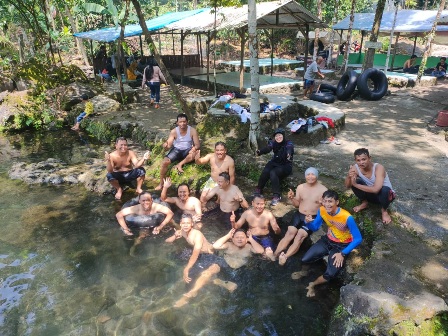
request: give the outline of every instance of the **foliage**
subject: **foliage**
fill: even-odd
[[[36,58],[34,58],[18,67],[16,76],[21,79],[30,80],[34,85],[34,93],[39,94],[48,89],[55,88],[56,86],[69,84],[74,81],[79,81],[86,82],[88,80],[85,74],[81,69],[74,65],[57,67],[58,66],[52,66],[46,62],[41,61]]]
[[[322,3],[322,15],[323,21],[328,22],[332,22],[335,11],[335,5],[336,1],[335,0]],[[353,0],[339,0],[338,8],[337,12],[338,14],[337,21],[341,20],[350,14],[351,5]],[[373,8],[373,2],[370,0],[356,0],[355,13],[363,13],[372,12]],[[313,2],[313,8],[307,7],[313,14],[315,11],[316,6]],[[297,2],[302,3],[305,1],[303,0]]]

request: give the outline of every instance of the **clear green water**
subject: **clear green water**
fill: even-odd
[[[94,194],[79,186],[64,187],[28,185],[8,178],[7,172],[11,164],[17,161],[34,162],[53,157],[71,163],[80,162],[103,151],[104,146],[92,144],[67,131],[39,135],[30,133],[0,138],[0,228],[0,335],[247,335],[325,335],[330,312],[336,303],[338,295],[338,286],[323,286],[314,299],[306,298],[306,285],[323,272],[323,265],[313,265],[308,275],[299,280],[291,280],[291,273],[301,268],[298,258],[293,258],[286,267],[254,257],[248,266],[234,273],[238,288],[233,294],[212,284],[207,285],[187,306],[177,309],[171,307],[188,289],[182,281],[182,270],[186,262],[177,257],[188,246],[179,240],[174,246],[162,243],[170,232],[148,238],[134,250],[134,256],[129,255],[132,242],[124,239],[114,217],[121,205],[107,196]],[[211,242],[224,232],[211,219],[202,231]]]

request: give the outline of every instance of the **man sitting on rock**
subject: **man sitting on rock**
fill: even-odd
[[[395,193],[393,189],[387,173],[382,165],[371,161],[368,149],[364,148],[360,148],[355,150],[354,154],[356,165],[351,165],[345,181],[345,185],[347,188],[351,188],[355,195],[361,200],[361,204],[353,208],[353,212],[358,212],[368,207],[368,203],[375,203],[381,205],[382,219],[383,223],[387,224],[391,222],[391,218],[388,212],[388,208],[389,206],[395,198]]]
[[[143,166],[146,160],[148,160],[150,155],[149,151],[146,151],[142,159],[138,159],[134,151],[128,149],[127,139],[123,137],[119,137],[116,141],[115,146],[116,150],[111,153],[105,152],[105,160],[107,164],[106,168],[108,172],[106,176],[111,185],[116,189],[115,199],[120,200],[122,196],[123,190],[122,184],[136,180],[137,182],[136,193],[141,194],[142,192],[142,185],[144,181],[146,172]]]

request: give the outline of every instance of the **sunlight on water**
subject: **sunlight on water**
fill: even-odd
[[[316,265],[302,280],[291,280],[291,273],[301,269],[297,258],[291,258],[291,262],[283,266],[254,257],[249,264],[241,269],[222,272],[217,277],[236,282],[239,286],[233,293],[212,284],[208,285],[187,305],[179,309],[172,308],[174,304],[189,288],[182,280],[182,271],[186,264],[186,259],[179,257],[191,249],[181,240],[170,246],[163,242],[172,232],[164,232],[157,236],[151,236],[132,249],[133,241],[124,238],[116,223],[115,214],[121,207],[108,196],[93,194],[79,186],[62,187],[29,185],[7,179],[7,167],[14,161],[36,161],[58,155],[62,159],[72,157],[76,162],[85,149],[41,143],[38,147],[46,149],[42,152],[31,145],[31,155],[27,151],[28,145],[38,141],[32,137],[25,139],[15,135],[11,141],[0,137],[2,148],[0,179],[0,220],[2,232],[0,236],[0,335],[7,335],[173,335],[324,335],[331,309],[336,304],[338,288],[326,287],[312,299],[305,298],[307,284],[322,272],[322,265]],[[211,218],[206,221],[203,233],[212,242],[226,232]],[[89,151],[95,151],[95,147],[89,144]],[[126,194],[128,200],[133,194]]]

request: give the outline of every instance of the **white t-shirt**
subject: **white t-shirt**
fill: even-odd
[[[314,80],[317,72],[318,72],[318,67],[316,61],[313,61],[309,66],[306,71],[304,77],[305,79],[310,80]]]

